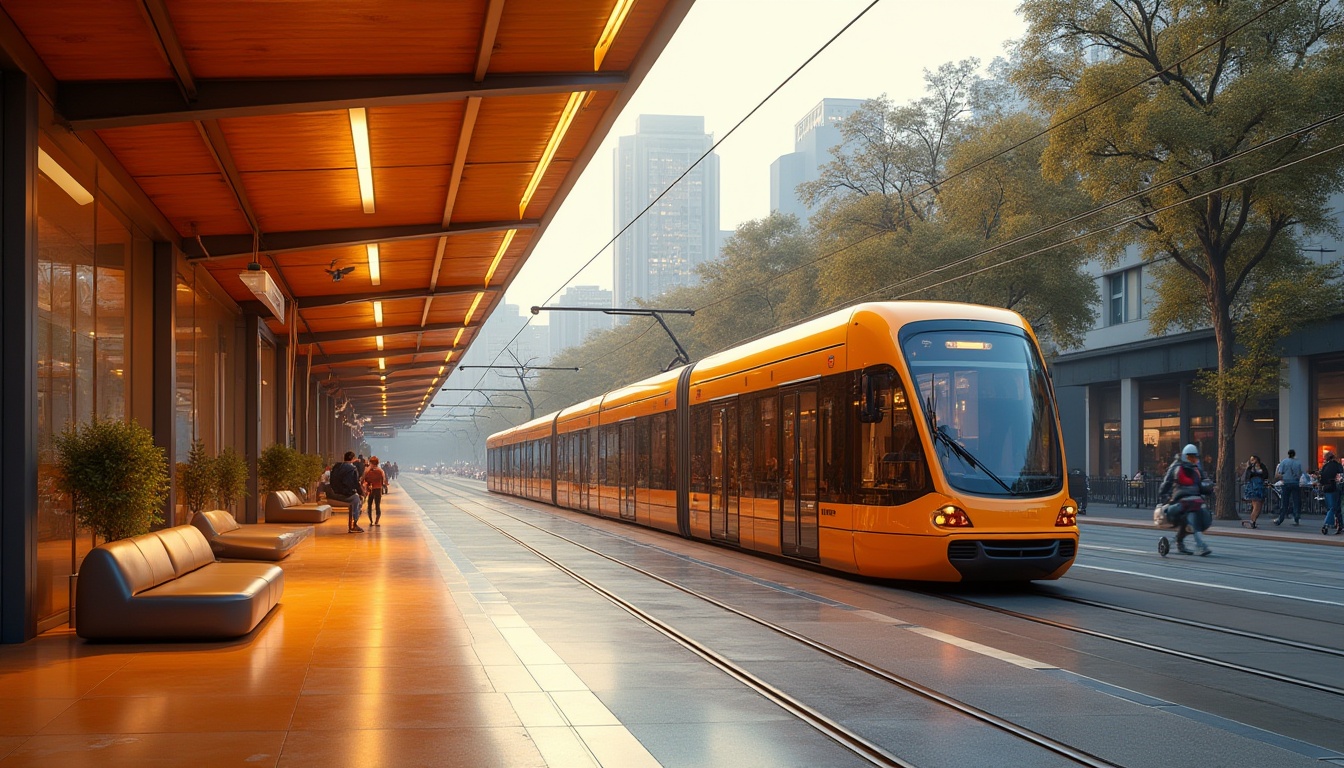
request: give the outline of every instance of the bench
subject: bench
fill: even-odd
[[[240,525],[231,513],[223,510],[211,510],[195,514],[190,523],[204,534],[216,556],[220,558],[255,559],[278,561],[288,556],[296,546],[313,533],[312,526],[262,525]]]
[[[262,563],[218,563],[202,531],[186,524],[100,545],[87,554],[79,571],[76,594],[76,633],[87,640],[190,639],[223,639],[243,636],[252,631],[280,601],[284,586],[284,573],[277,565]]]
[[[294,492],[285,490],[273,492],[267,495],[265,506],[265,523],[305,523],[314,524],[324,522],[332,516],[332,508],[330,504],[312,502],[304,503]]]

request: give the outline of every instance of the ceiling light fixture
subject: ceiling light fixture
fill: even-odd
[[[239,279],[258,300],[264,306],[271,311],[274,317],[283,323],[285,319],[285,297],[269,273],[263,269],[259,261],[259,237],[254,232],[254,250],[252,256],[252,260],[248,265],[246,270],[239,273]]]
[[[383,351],[384,347],[384,338],[381,334],[376,337],[376,343],[378,351]]]
[[[373,214],[375,209],[370,147],[366,108],[353,108],[349,110],[349,115],[363,210],[366,214]]]
[[[613,43],[635,0],[617,0],[605,27],[594,49],[594,71],[599,70],[606,54]]]
[[[504,255],[517,231],[516,229],[510,229],[505,232],[503,240],[486,274],[484,285],[488,288],[493,277]]]
[[[379,244],[375,243],[371,243],[366,246],[371,284],[379,287],[381,280]]]
[[[464,325],[469,324],[471,319],[478,307],[484,295],[484,292],[478,292],[469,309],[464,320]]]
[[[459,329],[456,335],[453,345],[454,347],[458,346],[464,333],[466,329],[464,328]]]
[[[378,364],[379,370],[386,370],[385,358],[381,357],[378,360]]]
[[[374,301],[373,306],[374,318],[376,326],[381,327],[383,323],[382,301]]]
[[[91,203],[94,199],[93,195],[44,150],[38,148],[38,162],[39,170],[71,197],[78,205],[83,206]]]
[[[564,136],[577,113],[586,95],[585,91],[578,91],[571,94],[526,188],[519,205],[519,218],[523,217],[533,195],[538,187]]]
[[[442,375],[446,369],[446,365],[442,365],[444,366],[441,366],[438,372],[438,375]]]

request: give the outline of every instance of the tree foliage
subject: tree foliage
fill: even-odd
[[[1333,0],[1291,0],[1264,14],[1270,3],[1251,0],[1024,0],[1020,8],[1030,27],[1018,47],[1014,81],[1056,122],[1075,117],[1051,133],[1042,160],[1051,179],[1076,179],[1095,201],[1135,195],[1128,212],[1141,218],[1106,241],[1112,257],[1134,244],[1145,259],[1167,261],[1158,273],[1163,282],[1152,317],[1155,331],[1195,323],[1212,326],[1218,350],[1218,376],[1233,376],[1238,337],[1251,296],[1283,272],[1299,272],[1307,267],[1296,242],[1304,233],[1333,231],[1326,198],[1344,182],[1344,159],[1339,152],[1320,153],[1344,141],[1344,129],[1337,120],[1309,127],[1344,107],[1344,61],[1341,57],[1341,7]],[[1237,416],[1233,382],[1218,384],[1218,457],[1231,457]],[[1235,516],[1232,462],[1220,461],[1219,517]],[[1287,328],[1305,319],[1285,306]]]
[[[177,463],[177,473],[178,489],[182,496],[182,501],[193,515],[201,512],[214,498],[217,485],[216,474],[216,462],[206,451],[203,443],[195,440],[190,447],[187,462]]]
[[[73,424],[55,439],[60,489],[70,494],[77,523],[109,542],[149,532],[152,525],[162,522],[161,508],[167,498],[170,486],[167,460],[163,450],[154,444],[152,434],[138,423],[113,420],[97,420],[84,424]]]
[[[261,494],[268,494],[283,490],[293,490],[294,481],[299,473],[298,468],[299,454],[287,445],[276,443],[263,450],[258,459],[258,478]]]
[[[215,459],[215,487],[213,491],[218,508],[226,510],[232,510],[234,503],[246,492],[247,468],[244,458],[232,447],[225,447]]]

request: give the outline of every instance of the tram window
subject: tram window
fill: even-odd
[[[639,488],[648,489],[651,485],[651,466],[652,460],[651,451],[652,417],[640,417],[636,422],[637,461],[636,466],[636,483]]]
[[[754,481],[757,426],[760,397],[744,396],[741,400],[741,420],[738,450],[739,481],[742,495],[751,497],[756,494]]]
[[[844,469],[848,465],[844,449],[844,432],[845,420],[838,415],[845,413],[845,403],[847,399],[846,384],[843,376],[832,376],[823,379],[819,393],[818,416],[820,464],[819,490],[822,500],[837,503],[848,503],[848,492]]]
[[[777,396],[769,395],[759,399],[758,427],[756,431],[754,480],[756,489],[755,498],[775,499],[779,498],[780,466],[779,457],[778,404]]]
[[[651,432],[651,473],[650,486],[655,489],[668,489],[666,470],[668,460],[667,453],[667,413],[659,413],[652,417],[650,426]]]
[[[708,465],[710,446],[710,408],[707,404],[693,407],[691,415],[691,466],[690,491],[705,493],[709,491]]]
[[[895,370],[889,366],[881,366],[864,371],[857,386],[861,397],[869,395],[883,403],[880,420],[867,423],[861,413],[856,413],[859,442],[858,483],[859,503],[887,505],[907,503],[927,493],[930,487],[929,473],[923,448],[905,390]]]

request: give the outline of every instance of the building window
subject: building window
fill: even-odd
[[[1106,276],[1106,325],[1111,326],[1138,320],[1143,317],[1142,306],[1142,267],[1136,267]]]

